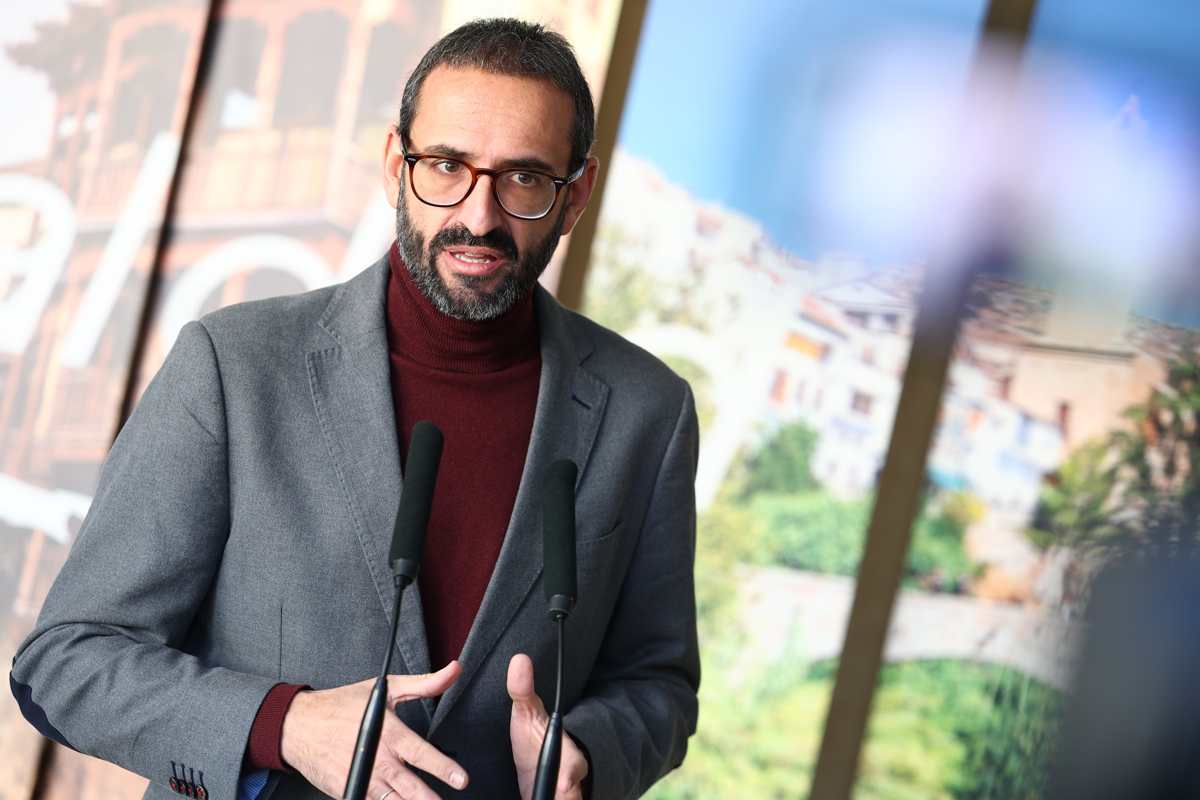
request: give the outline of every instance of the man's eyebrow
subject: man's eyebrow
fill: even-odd
[[[418,153],[430,155],[439,155],[460,160],[471,160],[471,155],[470,153],[448,145],[436,144],[426,148],[414,150]]]
[[[521,157],[501,160],[496,166],[497,169],[523,168],[547,173],[551,175],[558,175],[557,170],[547,162],[537,157]]]
[[[526,156],[503,159],[492,167],[498,169],[527,169],[546,173],[552,175],[559,175],[558,171],[550,164],[544,160],[535,156]],[[449,145],[436,144],[422,149],[414,149],[414,152],[427,155],[437,155],[464,161],[475,163],[472,154]]]

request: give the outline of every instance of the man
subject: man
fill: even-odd
[[[444,429],[446,441],[419,584],[404,600],[383,737],[369,790],[370,799],[529,796],[547,714],[540,699],[553,691],[555,640],[541,592],[540,486],[549,463],[569,457],[581,468],[576,494],[579,601],[566,626],[565,731],[557,798],[632,798],[681,761],[696,720],[699,673],[693,584],[696,417],[689,387],[650,355],[560,306],[535,283],[561,236],[569,232],[586,206],[596,177],[591,96],[568,44],[556,34],[510,19],[467,24],[433,45],[406,84],[399,126],[383,147],[384,184],[397,210],[397,242],[388,256],[342,286],[223,309],[187,326],[110,452],[91,511],[31,633],[13,661],[12,688],[27,718],[47,736],[151,778],[146,797],[275,798],[340,796],[372,676],[386,639],[393,596],[387,553],[411,424],[427,417]]]

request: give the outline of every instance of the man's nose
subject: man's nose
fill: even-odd
[[[459,220],[473,235],[482,236],[491,231],[504,226],[505,214],[497,202],[494,192],[494,177],[489,175],[480,175],[473,189],[459,206]]]

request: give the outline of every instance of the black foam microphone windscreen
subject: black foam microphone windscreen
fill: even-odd
[[[389,560],[394,571],[400,571],[399,562],[407,562],[406,568],[414,571],[406,576],[411,580],[415,577],[415,570],[421,559],[443,445],[443,434],[433,423],[423,420],[415,423],[411,434],[400,502],[396,518]]]
[[[556,596],[568,598],[572,602],[576,599],[575,492],[577,468],[574,462],[565,459],[554,462],[548,469],[544,486],[543,521],[544,565],[544,586],[547,599],[551,600]]]

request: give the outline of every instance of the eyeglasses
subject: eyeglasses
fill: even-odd
[[[537,220],[545,217],[553,207],[561,190],[581,177],[586,167],[586,162],[568,176],[562,177],[524,168],[496,169],[478,168],[464,161],[440,155],[406,154],[404,158],[408,165],[411,185],[414,193],[422,202],[435,207],[452,207],[466,199],[474,188],[480,175],[492,176],[492,192],[499,206],[511,216],[525,220]]]

